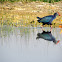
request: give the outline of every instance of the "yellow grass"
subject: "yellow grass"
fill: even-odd
[[[17,2],[13,3],[6,2],[8,3],[0,4],[0,25],[4,25],[17,26],[30,27],[35,27],[40,26],[43,24],[39,24],[37,21],[37,17],[36,19],[37,15],[38,17],[42,17],[53,14],[58,11],[61,15],[62,13],[62,10],[61,12],[62,8],[59,4],[58,6],[57,3],[53,5],[53,4],[46,3],[42,2],[38,2],[24,3],[24,4],[21,2],[20,2],[15,3]],[[59,16],[51,23],[56,23],[57,25],[61,23],[62,23],[62,15],[59,17]],[[31,24],[30,22],[32,21],[36,21],[35,22]],[[60,2],[59,1],[59,3],[60,3]]]

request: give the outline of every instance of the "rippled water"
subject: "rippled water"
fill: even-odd
[[[38,33],[42,33],[43,32],[41,28],[29,28],[17,27],[3,26],[5,27],[0,27],[0,62],[62,62],[62,33],[61,32],[62,28],[57,28],[57,27],[52,29],[51,35],[52,34],[56,40],[60,40],[61,41],[57,44],[56,44],[52,41],[50,41],[40,38],[37,39],[37,35]],[[47,30],[50,31],[50,27],[45,27],[43,28],[47,33]]]

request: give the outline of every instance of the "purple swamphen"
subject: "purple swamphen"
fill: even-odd
[[[43,23],[43,25],[47,24],[48,25],[52,25],[52,21],[56,18],[56,16],[60,15],[59,16],[61,15],[57,12],[55,13],[53,14],[55,15],[51,15],[43,17],[44,18],[36,17],[39,19],[37,20],[39,23]],[[51,27],[52,29],[52,26]]]
[[[56,44],[58,44],[60,40],[57,41],[53,35],[52,36],[51,31],[49,32],[50,31],[45,32],[47,31],[43,31],[42,33],[38,33],[37,36],[37,38],[35,39],[37,39],[41,38],[45,40],[52,41]]]

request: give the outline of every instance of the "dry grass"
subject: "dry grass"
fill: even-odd
[[[61,15],[62,13],[62,5],[61,7],[62,3],[62,2],[60,2],[54,3],[54,5],[50,3],[38,2],[25,3],[19,2],[15,3],[17,2],[12,3],[6,2],[8,3],[0,4],[0,25],[4,26],[2,25],[7,25],[14,26],[12,25],[17,26],[21,26],[28,27],[29,25],[29,27],[33,26],[36,27],[40,25],[42,25],[37,22],[37,17],[36,19],[37,15],[39,17],[43,17],[44,16],[53,14],[58,11]],[[62,21],[62,14],[59,18],[59,16],[51,23],[56,23],[57,25],[62,23],[61,19]],[[30,22],[32,21],[36,21],[35,22],[31,24]],[[58,5],[59,4],[61,5]]]

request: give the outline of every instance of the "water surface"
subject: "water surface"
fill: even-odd
[[[42,33],[43,32],[41,28],[29,28],[17,27],[3,26],[4,27],[0,27],[0,62],[62,62],[62,35],[61,31],[62,29],[61,28],[57,28],[57,27],[52,29],[52,30],[51,34],[56,38],[54,39],[59,40],[61,41],[57,44],[56,45],[53,41],[49,41],[41,38],[37,39],[35,38],[37,38],[37,34],[40,33]],[[50,31],[50,29],[51,28],[47,27],[42,28],[46,31],[48,31],[46,30]]]

